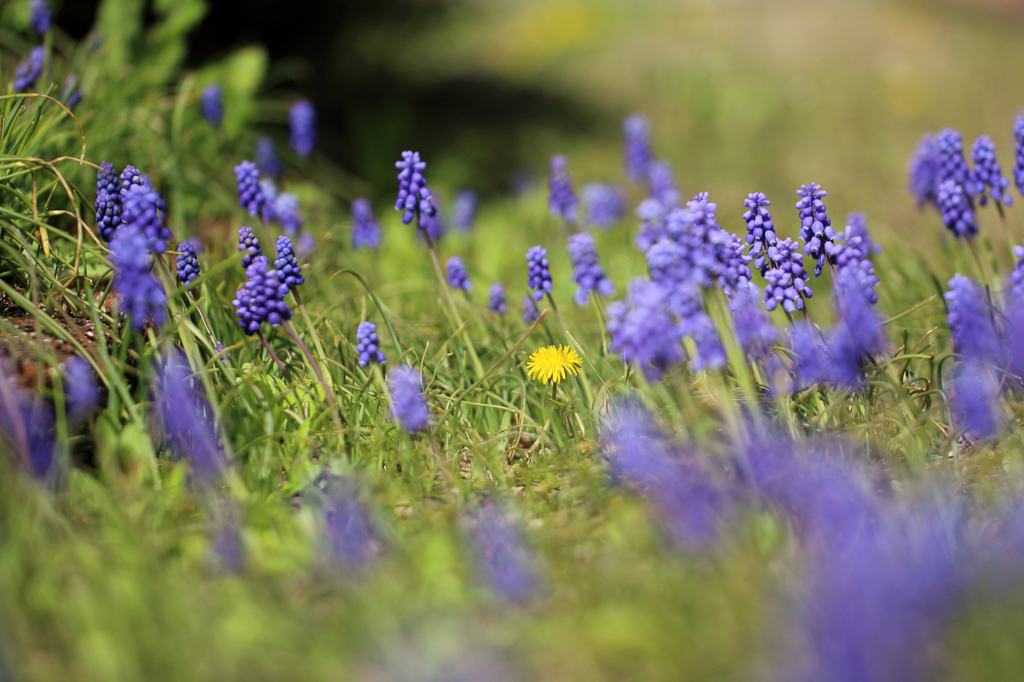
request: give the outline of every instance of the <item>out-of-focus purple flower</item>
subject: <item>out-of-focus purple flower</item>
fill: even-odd
[[[864,258],[881,253],[882,249],[871,237],[867,225],[867,214],[856,212],[848,215],[847,224],[845,231],[845,242],[854,239],[860,239],[859,245],[864,255],[860,258]]]
[[[62,89],[60,98],[65,104],[67,108],[73,110],[81,100],[82,97],[80,87],[79,89],[77,76],[70,73],[66,78]]]
[[[199,276],[200,270],[200,265],[194,244],[189,241],[182,241],[177,248],[179,252],[176,261],[176,268],[178,280],[186,286]]]
[[[378,543],[377,536],[369,516],[359,500],[354,486],[349,480],[330,475],[326,480],[325,488],[326,498],[324,502],[324,527],[332,555],[341,567],[349,569],[362,569],[372,558]]]
[[[119,194],[110,195],[102,190],[97,196],[95,204],[96,212],[96,223],[99,236],[105,241],[109,242],[112,238],[115,231],[121,224],[121,203]]]
[[[357,328],[356,341],[357,339],[356,350],[358,357],[358,366],[365,367],[372,363],[382,364],[386,362],[386,358],[384,354],[380,349],[380,341],[376,329],[376,324],[368,321],[364,321],[359,324]]]
[[[975,359],[966,361],[956,368],[952,390],[951,407],[957,424],[976,438],[987,438],[995,434],[1001,427],[1005,419],[999,400],[1000,390],[999,380],[994,370],[982,361]]]
[[[376,251],[379,247],[382,236],[380,227],[374,218],[370,202],[364,198],[358,198],[353,201],[351,209],[353,221],[352,234],[352,246],[354,250],[365,249]]]
[[[681,327],[684,336],[688,336],[692,338],[697,350],[697,357],[692,359],[690,365],[694,371],[700,371],[714,369],[719,369],[725,365],[726,361],[725,351],[717,330],[711,318],[704,311],[700,311],[682,320]]]
[[[756,285],[752,285],[751,278],[752,274],[749,266],[752,259],[748,254],[744,253],[744,244],[742,239],[736,235],[727,233],[723,230],[716,230],[710,243],[713,247],[718,264],[715,269],[717,276],[716,281],[729,297],[733,296],[736,291],[753,288],[756,292]]]
[[[200,99],[200,107],[201,115],[214,127],[220,127],[223,120],[223,92],[219,83],[209,83],[203,90]]]
[[[641,222],[641,228],[634,239],[635,246],[644,254],[655,244],[660,241],[667,235],[665,223],[665,211],[660,202],[654,199],[649,198],[642,201],[638,207],[636,213]]]
[[[964,275],[958,273],[948,281],[949,291],[944,293],[948,311],[947,320],[956,353],[964,359],[994,362],[998,362],[1002,355],[998,334],[992,319],[992,310],[985,300],[980,287]]]
[[[681,194],[677,187],[673,170],[670,164],[665,161],[653,161],[649,167],[648,196],[659,202],[663,208],[667,211],[680,206],[681,202]]]
[[[259,182],[259,171],[255,163],[244,159],[234,170],[236,177],[239,205],[246,210],[252,216],[260,216],[263,209],[265,201]]]
[[[168,443],[177,454],[188,461],[194,473],[204,482],[211,483],[226,468],[228,463],[220,441],[220,436],[214,420],[213,412],[203,392],[201,382],[192,376],[186,359],[179,352],[174,352],[158,367],[154,398],[154,405]]]
[[[28,56],[24,58],[17,68],[13,85],[15,93],[24,93],[34,86],[37,80],[41,77],[45,55],[45,49],[43,45],[38,45],[31,50]]]
[[[131,225],[140,231],[146,238],[150,249],[157,255],[163,254],[166,250],[166,243],[172,236],[171,232],[165,223],[166,218],[165,205],[161,197],[149,183],[133,184],[123,196],[123,202],[121,220],[122,224]]]
[[[248,226],[241,226],[238,231],[238,239],[239,241],[238,250],[245,253],[242,260],[242,264],[243,268],[248,268],[258,257],[262,255],[262,248],[258,238],[254,234],[252,228]]]
[[[527,600],[539,588],[539,580],[533,559],[527,549],[521,530],[508,521],[504,512],[491,505],[480,508],[469,521],[469,534],[478,576],[485,583],[499,596],[510,603],[518,604]]]
[[[1013,254],[1016,259],[1015,265],[1009,276],[1009,298],[1015,301],[1024,301],[1024,246],[1014,245],[1012,249]]]
[[[647,183],[653,156],[650,140],[650,125],[648,119],[640,114],[632,114],[625,119],[623,124],[625,172],[627,177],[631,183],[638,185]]]
[[[19,464],[38,478],[43,478],[50,473],[56,462],[54,455],[54,418],[48,404],[22,390],[12,378],[5,359],[0,358],[0,440],[1,450],[14,456]]]
[[[749,247],[748,253],[753,259],[754,266],[764,275],[773,264],[767,259],[768,247],[776,243],[777,239],[771,214],[767,208],[771,203],[763,192],[748,193],[748,197],[744,201],[745,212],[742,217],[746,223],[748,233],[745,238],[745,242]]]
[[[429,236],[432,242],[436,244],[443,238],[446,232],[446,226],[445,221],[440,209],[436,209],[433,215],[424,218],[425,228],[417,235],[422,241],[425,235]]]
[[[64,378],[63,387],[66,407],[69,418],[72,423],[81,423],[99,404],[102,395],[95,372],[89,362],[78,356],[73,356],[64,365]]]
[[[278,237],[276,244],[276,257],[274,263],[278,280],[287,286],[290,290],[304,283],[304,278],[301,272],[301,268],[295,255],[291,241],[287,236],[283,235]]]
[[[859,283],[870,303],[874,305],[878,299],[875,289],[879,281],[874,271],[872,262],[867,259],[873,248],[877,253],[878,247],[871,240],[866,227],[866,217],[862,214],[856,213],[849,216],[844,239],[836,243],[835,262],[837,275],[850,270],[849,281],[855,280]]]
[[[388,384],[392,405],[392,416],[406,432],[414,433],[426,430],[430,423],[430,414],[423,391],[421,374],[414,368],[407,365],[400,365],[389,372]]]
[[[974,164],[971,177],[971,194],[979,196],[979,202],[981,206],[987,205],[989,193],[993,201],[998,204],[1013,205],[1013,198],[1009,193],[1010,183],[1009,179],[1002,176],[1001,166],[997,161],[995,145],[989,136],[983,134],[974,143],[971,153],[971,159]]]
[[[239,574],[244,570],[245,562],[245,551],[242,536],[237,522],[229,516],[218,521],[211,548],[216,562],[222,570],[235,574]]]
[[[418,218],[418,229],[427,230],[429,223],[429,219],[436,215],[437,210],[434,204],[423,172],[427,164],[421,160],[418,152],[403,151],[401,160],[397,161],[395,165],[400,171],[397,177],[399,184],[399,190],[394,209],[403,211],[402,220],[403,224],[410,224],[414,218]]]
[[[255,335],[259,330],[261,324],[265,322],[273,326],[277,326],[292,318],[292,311],[284,300],[289,290],[288,285],[278,279],[278,272],[270,267],[266,258],[258,256],[246,270],[247,281],[236,293],[233,303],[240,326],[247,335]]]
[[[458,192],[454,198],[451,217],[452,223],[459,232],[467,232],[471,230],[475,224],[478,205],[478,198],[476,192],[467,189]]]
[[[113,164],[107,161],[102,161],[99,169],[97,173],[97,194],[106,193],[109,195],[119,195],[119,184],[118,175]]]
[[[255,151],[256,165],[261,173],[270,177],[278,178],[284,173],[284,167],[277,154],[273,140],[269,137],[263,136],[258,139],[255,146]]]
[[[552,279],[550,273],[546,249],[538,245],[529,249],[526,254],[526,258],[528,265],[528,288],[533,291],[532,295],[535,301],[540,301],[546,293],[550,294],[553,288]]]
[[[764,301],[767,311],[773,311],[780,303],[786,312],[791,314],[804,308],[804,300],[812,296],[813,292],[807,284],[808,275],[803,266],[803,256],[798,250],[796,243],[790,238],[776,242],[776,244],[768,247],[768,258],[777,265],[766,272],[764,276],[766,280]]]
[[[531,323],[538,319],[539,315],[539,312],[532,297],[529,295],[525,295],[523,301],[523,314],[522,318],[524,323]]]
[[[452,256],[446,263],[448,285],[455,289],[461,289],[468,292],[472,290],[472,283],[470,280],[464,264],[461,258],[457,256]]]
[[[837,302],[842,319],[841,323],[830,333],[829,350],[833,358],[832,381],[846,387],[855,387],[861,383],[863,376],[861,371],[864,358],[882,352],[885,342],[880,319],[872,306],[873,291],[860,279],[860,271],[852,268],[847,268],[836,275]]]
[[[802,389],[823,382],[829,382],[833,377],[833,363],[827,352],[819,333],[809,324],[797,323],[790,327],[791,348],[794,354],[793,363],[793,370],[796,389]]]
[[[1020,116],[1015,120],[1014,127],[1015,149],[1015,162],[1013,170],[1014,181],[1019,192],[1024,196],[1024,116]]]
[[[52,22],[52,14],[47,2],[47,0],[32,0],[30,4],[30,10],[31,14],[30,21],[30,27],[40,34],[44,34],[51,28]]]
[[[300,203],[298,197],[292,193],[285,192],[276,197],[273,203],[273,217],[281,226],[284,231],[287,235],[294,236],[304,224],[304,221],[300,211]]]
[[[507,306],[505,289],[501,283],[495,282],[490,288],[489,293],[488,310],[503,316],[507,313]]]
[[[291,107],[289,111],[290,139],[290,147],[303,158],[308,158],[312,153],[317,141],[317,114],[314,106],[310,101],[302,99],[295,102]]]
[[[1007,302],[1006,319],[1006,328],[1015,332],[1006,334],[1006,352],[1009,362],[1009,374],[1016,378],[1017,383],[1024,383],[1024,335],[1015,331],[1024,329],[1024,299],[1012,292]]]
[[[796,204],[801,221],[800,236],[805,242],[803,252],[816,260],[814,275],[819,277],[827,259],[834,262],[835,242],[834,244],[835,232],[822,199],[828,194],[818,184],[813,182],[803,186],[796,192],[800,199]]]
[[[274,208],[274,204],[278,198],[279,194],[276,184],[273,179],[268,177],[259,179],[259,187],[262,195],[263,205],[261,217],[267,225],[276,219]]]
[[[612,226],[625,216],[627,207],[625,195],[620,188],[614,185],[599,183],[589,183],[583,186],[582,193],[588,223],[599,229],[606,229]]]
[[[953,232],[956,237],[971,237],[979,232],[975,216],[963,186],[951,180],[948,180],[939,185],[937,196],[937,205],[942,217],[945,226]]]
[[[578,200],[574,191],[572,181],[568,173],[566,156],[556,155],[550,159],[550,171],[548,183],[549,187],[549,210],[552,215],[562,219],[571,224],[575,224],[577,217]]]
[[[113,288],[118,298],[121,312],[130,316],[132,325],[135,330],[141,331],[147,321],[158,327],[163,325],[166,315],[166,293],[161,285],[150,272],[149,250],[149,242],[136,225],[122,225],[116,232],[110,244],[110,259],[115,271]]]
[[[649,381],[658,380],[666,369],[678,363],[682,357],[681,331],[674,323],[668,312],[665,290],[657,283],[642,279],[635,279],[631,285],[627,299],[614,302],[607,307],[607,328],[610,338],[610,349],[621,357],[625,363],[632,364],[644,373]]]
[[[757,303],[756,289],[742,289],[737,292],[730,303],[731,309],[739,343],[748,357],[756,359],[763,359],[767,358],[770,348],[777,343],[779,334],[778,330]]]
[[[230,353],[226,352],[224,344],[219,341],[217,341],[215,345],[215,352],[220,358],[221,363],[226,366],[227,365],[227,361],[230,357]]]
[[[316,239],[310,232],[306,231],[301,234],[296,244],[296,253],[299,259],[300,260],[304,260],[312,253],[316,246]]]
[[[573,279],[578,286],[574,298],[575,302],[580,306],[585,304],[591,292],[595,292],[600,295],[606,297],[613,295],[615,291],[614,283],[606,277],[605,273],[598,261],[597,247],[591,234],[584,232],[571,235],[568,242],[568,250],[574,266]]]
[[[916,198],[919,209],[929,202],[937,207],[937,193],[942,162],[936,137],[930,134],[926,134],[921,139],[908,165],[909,189],[912,195]]]

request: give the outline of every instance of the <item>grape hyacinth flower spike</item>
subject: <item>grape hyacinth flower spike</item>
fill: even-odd
[[[284,168],[277,154],[273,140],[269,137],[263,136],[258,139],[255,146],[255,153],[256,163],[260,173],[273,178],[278,178],[284,173]]]
[[[236,177],[237,191],[239,199],[239,204],[242,208],[246,209],[250,216],[260,216],[263,210],[265,199],[259,183],[259,171],[255,163],[244,159],[234,170]]]
[[[578,200],[573,189],[572,181],[568,173],[567,158],[563,155],[557,155],[550,158],[550,171],[548,183],[549,187],[549,210],[551,215],[560,218],[570,224],[575,224],[577,217]]]
[[[774,264],[767,257],[768,248],[776,243],[777,239],[772,220],[772,215],[767,208],[771,203],[763,192],[749,193],[744,202],[744,207],[748,210],[742,215],[747,227],[747,233],[745,241],[749,248],[748,253],[753,259],[754,267],[758,269],[763,276]]]
[[[773,311],[780,304],[786,313],[791,314],[798,310],[804,310],[804,299],[812,297],[813,292],[807,284],[809,277],[803,266],[803,256],[798,250],[797,245],[790,237],[769,247],[768,256],[777,266],[770,269],[764,276],[766,280],[764,301],[767,311]]]
[[[43,45],[38,45],[31,50],[28,56],[24,58],[17,68],[13,85],[15,93],[23,93],[30,90],[42,74],[44,58],[45,58],[45,49]]]
[[[452,223],[459,232],[466,232],[471,231],[475,224],[478,205],[478,198],[475,192],[467,189],[457,193],[453,202],[451,218]]]
[[[271,268],[266,258],[257,258],[246,270],[247,281],[237,292],[232,304],[235,308],[240,327],[246,335],[256,335],[260,330],[261,324],[266,323],[276,327],[292,318],[292,311],[284,300],[289,290],[288,286],[279,280],[277,271]]]
[[[523,314],[522,318],[523,322],[528,324],[537,320],[539,316],[539,312],[532,297],[529,294],[523,297]]]
[[[834,263],[834,257],[836,246],[834,242],[835,231],[827,214],[823,199],[828,194],[818,184],[813,182],[803,186],[796,192],[800,199],[796,204],[801,221],[800,238],[805,242],[803,253],[812,257],[816,262],[814,272],[816,277],[820,275],[826,262]]]
[[[65,378],[64,383],[65,402],[69,418],[74,423],[80,423],[99,405],[102,395],[95,372],[89,362],[77,355],[71,357],[64,365]]]
[[[426,163],[422,161],[418,152],[410,151],[403,151],[401,160],[397,161],[395,165],[400,171],[397,177],[399,184],[399,190],[394,209],[403,211],[402,222],[408,225],[416,218],[418,228],[427,231],[429,218],[434,217],[437,212],[423,172],[426,167]]]
[[[47,0],[32,0],[30,4],[30,10],[31,14],[30,21],[30,27],[41,35],[46,33],[50,30],[52,23],[52,13],[48,5]]]
[[[115,271],[113,288],[117,296],[121,312],[130,316],[133,329],[140,332],[148,321],[155,326],[162,326],[165,320],[166,293],[161,285],[150,272],[149,249],[148,241],[136,225],[125,225],[117,230],[110,244],[110,259]]]
[[[655,282],[638,278],[631,283],[628,298],[610,304],[607,309],[607,329],[610,339],[610,349],[619,355],[625,363],[630,364],[641,370],[649,382],[658,380],[666,369],[678,363],[682,359],[681,331],[670,316],[666,299],[667,290]]]
[[[375,251],[379,248],[382,236],[380,227],[374,218],[370,202],[364,198],[358,198],[353,201],[351,209],[353,221],[352,234],[352,246],[353,250],[364,249]]]
[[[919,209],[930,203],[937,208],[937,193],[939,181],[939,176],[942,164],[937,140],[932,134],[926,134],[919,143],[908,165],[908,188],[912,195],[916,198]]]
[[[1015,120],[1014,127],[1015,149],[1015,162],[1013,170],[1014,182],[1019,193],[1024,197],[1024,116],[1020,116]]]
[[[178,255],[176,261],[176,268],[178,280],[183,284],[187,286],[199,276],[200,267],[196,250],[194,244],[187,240],[180,243],[178,247]]]
[[[165,223],[166,217],[165,202],[144,176],[139,184],[129,184],[127,191],[122,193],[122,206],[121,223],[131,225],[139,230],[148,241],[149,247],[155,254],[160,255],[166,251],[166,243],[172,237],[172,233]]]
[[[507,312],[507,306],[505,289],[501,283],[495,282],[490,288],[489,293],[488,310],[497,314],[503,317]]]
[[[202,92],[200,100],[200,110],[203,117],[214,127],[220,127],[223,120],[223,92],[221,86],[217,83],[211,83],[206,86]]]
[[[78,86],[78,78],[73,74],[69,74],[66,78],[62,89],[60,98],[68,109],[74,110],[82,98],[81,90]]]
[[[455,289],[461,289],[466,292],[472,291],[472,285],[465,267],[461,258],[457,256],[453,256],[448,260],[446,265],[447,273],[447,281],[450,286]]]
[[[978,196],[980,206],[986,206],[990,195],[997,207],[1013,205],[1013,197],[1009,194],[1010,180],[1002,176],[1002,169],[996,158],[996,146],[988,135],[982,135],[975,142],[972,148],[971,157],[974,166],[972,174],[972,185],[971,194]]]
[[[640,114],[632,114],[623,121],[625,170],[628,180],[635,185],[647,184],[653,155],[650,141],[650,125],[648,119]]]
[[[301,272],[301,268],[294,253],[291,240],[283,235],[277,238],[276,247],[276,257],[274,263],[278,280],[292,290],[305,282],[304,278]]]
[[[970,238],[979,232],[975,215],[963,185],[951,180],[947,180],[939,185],[937,197],[937,205],[944,224],[957,238]]]
[[[976,360],[982,362],[998,363],[1003,354],[997,331],[993,325],[990,308],[980,286],[962,274],[958,273],[948,281],[949,290],[943,294],[948,309],[947,320],[953,342],[955,352],[964,360]]]
[[[212,418],[212,410],[201,388],[202,384],[192,379],[187,360],[179,353],[175,352],[159,367],[155,389],[154,402],[166,439],[179,456],[187,460],[196,476],[205,483],[212,483],[229,464],[221,444],[219,432]]]
[[[300,211],[300,203],[298,197],[294,194],[289,192],[285,192],[278,195],[275,199],[272,205],[272,210],[273,218],[279,223],[286,234],[293,236],[302,228],[304,221]]]
[[[428,428],[430,421],[430,414],[423,392],[421,374],[414,368],[407,365],[400,365],[389,372],[388,387],[392,403],[392,416],[406,432],[411,433],[421,432]]]
[[[238,250],[245,253],[242,260],[242,266],[247,269],[250,265],[262,255],[262,248],[258,238],[254,234],[252,228],[248,226],[241,226],[238,231],[238,239],[239,241]]]
[[[573,279],[578,286],[574,298],[578,306],[585,305],[591,293],[594,292],[607,298],[615,293],[614,283],[608,279],[598,261],[598,255],[593,236],[585,231],[571,236],[568,243],[568,250],[573,263]]]
[[[295,102],[291,107],[289,111],[290,139],[290,147],[303,158],[308,158],[312,153],[317,141],[317,132],[316,128],[317,116],[315,106],[308,100],[303,99]]]
[[[367,367],[370,363],[383,364],[387,361],[384,354],[380,349],[380,341],[376,329],[376,324],[368,321],[364,321],[359,324],[357,328],[356,341],[356,352],[358,356],[358,365],[361,367]]]
[[[679,206],[681,202],[681,195],[676,184],[674,172],[670,164],[665,161],[653,161],[649,167],[648,197],[657,200],[666,212]]]
[[[101,162],[100,167],[97,173],[97,194],[106,193],[109,195],[119,195],[119,183],[117,171],[112,163],[105,160]]]
[[[587,223],[599,229],[607,229],[619,221],[625,216],[627,207],[626,198],[621,189],[613,185],[601,183],[589,183],[583,187],[582,193]]]
[[[1024,303],[1024,246],[1018,245],[1014,245],[1012,251],[1016,261],[1014,267],[1009,276],[1009,298],[1011,304],[1019,304]]]
[[[119,176],[120,183],[118,191],[122,198],[122,201],[129,191],[133,186],[141,186],[148,181],[137,168],[129,164],[122,171]]]
[[[539,589],[539,579],[533,566],[533,560],[526,546],[520,529],[509,522],[503,513],[493,506],[486,506],[479,510],[470,521],[470,537],[478,577],[500,597],[510,604],[521,604]]]
[[[936,179],[936,188],[940,187],[944,182],[951,181],[960,186],[969,194],[972,188],[972,174],[963,154],[963,145],[962,136],[958,131],[951,129],[943,129],[936,138],[936,144],[939,167]]]
[[[96,212],[96,223],[99,236],[108,243],[113,237],[115,231],[121,224],[121,206],[120,195],[116,194],[112,195],[102,191],[97,196],[95,204]]]
[[[540,301],[544,296],[552,291],[553,287],[547,255],[547,250],[538,245],[529,249],[526,254],[526,258],[528,265],[528,287],[532,292],[533,301]]]

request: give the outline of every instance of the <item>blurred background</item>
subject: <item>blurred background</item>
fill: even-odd
[[[740,231],[741,200],[752,190],[767,192],[777,213],[790,209],[798,185],[814,180],[830,191],[829,209],[837,223],[849,211],[866,211],[882,240],[938,227],[935,216],[920,216],[904,190],[906,161],[921,133],[951,126],[963,131],[966,147],[982,132],[994,137],[1005,170],[1012,165],[1012,120],[1024,104],[1024,1],[1006,0],[390,0],[334,1],[217,0],[190,39],[189,65],[198,66],[240,45],[257,42],[268,47],[272,64],[266,86],[281,95],[282,107],[260,112],[267,125],[283,123],[287,99],[301,91],[320,109],[321,150],[360,182],[358,190],[382,202],[394,193],[391,162],[403,148],[418,148],[431,166],[431,183],[450,198],[455,188],[472,187],[487,198],[544,178],[548,156],[566,152],[574,179],[621,181],[621,119],[639,110],[651,117],[656,154],[673,163],[684,195],[710,190],[724,227]],[[73,35],[84,35],[93,21],[95,2],[65,2],[56,20]]]

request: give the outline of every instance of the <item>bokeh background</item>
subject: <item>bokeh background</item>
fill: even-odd
[[[788,209],[797,186],[814,179],[830,191],[829,212],[866,211],[883,242],[897,234],[911,240],[936,226],[935,216],[920,216],[904,191],[906,160],[921,133],[952,125],[962,131],[967,144],[983,132],[994,137],[1005,168],[1012,164],[1012,119],[1024,105],[1024,1],[1000,0],[374,0],[332,2],[252,0],[217,0],[190,39],[189,61],[196,67],[240,44],[259,42],[268,47],[272,65],[267,84],[285,99],[299,90],[312,98],[321,112],[322,150],[357,180],[352,189],[383,201],[393,193],[393,168],[382,162],[406,148],[418,148],[431,165],[431,182],[450,197],[456,187],[473,187],[486,197],[506,193],[533,177],[542,180],[550,154],[568,153],[575,180],[621,180],[620,123],[626,113],[642,110],[651,118],[657,154],[673,163],[684,195],[707,189],[721,207],[720,219],[730,230],[740,230],[741,199],[750,191],[766,191],[778,212]],[[94,2],[66,2],[57,19],[63,27],[84,33],[93,22]],[[284,121],[284,107],[261,112],[268,125]]]

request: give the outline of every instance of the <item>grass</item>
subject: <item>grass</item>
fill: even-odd
[[[981,272],[965,246],[945,238],[934,214],[918,249],[893,240],[875,260],[889,349],[868,367],[865,388],[852,392],[822,387],[769,395],[725,333],[731,361],[725,369],[694,373],[681,364],[652,384],[608,351],[600,302],[576,308],[562,226],[548,215],[542,192],[487,203],[472,234],[451,234],[438,245],[439,256],[462,255],[476,287],[469,298],[447,292],[414,229],[383,212],[384,246],[377,254],[349,250],[345,189],[323,178],[342,177],[322,159],[287,158],[286,188],[301,195],[308,226],[319,242],[304,265],[303,310],[291,323],[321,365],[336,411],[297,343],[281,328],[263,331],[291,374],[286,381],[261,343],[238,328],[230,300],[244,279],[232,232],[250,219],[235,204],[232,165],[249,154],[263,112],[281,108],[258,93],[266,58],[249,47],[197,73],[180,72],[182,42],[199,3],[167,5],[148,28],[128,2],[106,2],[101,13],[107,39],[96,51],[50,35],[52,82],[61,83],[66,70],[81,74],[87,98],[72,115],[51,98],[6,94],[0,100],[0,283],[7,305],[22,311],[0,321],[5,345],[33,348],[31,390],[56,406],[55,445],[61,476],[43,482],[27,473],[7,440],[0,486],[0,653],[11,676],[25,680],[424,679],[650,680],[745,679],[772,675],[806,647],[795,610],[812,560],[798,525],[782,509],[746,503],[700,552],[673,543],[656,496],[613,476],[601,424],[619,398],[642,400],[679,450],[723,475],[737,448],[758,437],[748,414],[793,437],[796,447],[825,451],[824,439],[841,439],[843,452],[895,489],[894,498],[918,503],[936,484],[964,504],[972,533],[980,537],[1021,494],[1020,396],[1007,390],[1001,401],[1009,421],[998,438],[958,452],[945,391],[953,363],[941,292],[957,270],[990,284],[998,301],[1010,260],[993,215],[982,214]],[[187,291],[172,280],[170,256],[155,267],[169,294],[167,325],[141,333],[130,331],[108,296],[112,273],[90,215],[95,164],[106,159],[143,168],[168,200],[168,221],[179,238],[198,231],[206,245],[202,280]],[[934,637],[936,679],[1008,679],[1019,675],[1020,585],[972,591],[953,622]],[[232,466],[211,486],[196,479],[186,454],[168,446],[154,412],[154,368],[180,349],[196,382],[204,389]],[[522,535],[538,585],[522,603],[509,603],[479,575],[470,531],[481,507],[501,508]],[[389,368],[403,362],[421,370],[434,423],[427,433],[408,435],[392,420],[383,373],[356,366],[355,327],[366,319],[377,322]],[[345,565],[330,552],[320,480],[325,471],[351,480],[376,532],[365,564]],[[61,364],[65,357],[11,323],[24,317],[92,364],[109,397],[82,426],[64,420]],[[519,321],[527,247],[548,247],[558,306],[531,326]],[[583,357],[582,375],[560,386],[557,402],[525,373],[528,353],[550,343],[569,345]],[[645,271],[629,221],[594,236],[609,275],[621,289]],[[197,98],[204,81],[224,81],[229,120],[217,131],[198,118]],[[238,529],[244,559],[231,571],[215,546],[223,530]],[[833,322],[827,274],[815,282],[814,320],[824,329]],[[490,282],[505,282],[511,310],[503,320],[485,309]],[[723,297],[712,291],[704,303],[726,333],[730,324]],[[795,218],[780,201],[776,221],[783,236],[796,236]],[[738,225],[738,201],[722,201],[722,224]],[[95,340],[74,332],[91,321]],[[218,341],[231,353],[224,363],[215,353]]]

